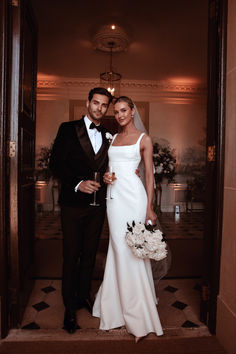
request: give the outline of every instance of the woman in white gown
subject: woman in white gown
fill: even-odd
[[[134,125],[133,118],[135,110],[133,102],[128,97],[122,96],[116,100],[114,107],[115,117],[122,131],[114,136],[108,151],[110,169],[115,172],[116,180],[112,183],[109,173],[104,174],[104,181],[109,184],[107,192],[107,212],[110,234],[109,245],[103,281],[97,294],[93,309],[93,316],[100,318],[100,329],[105,330],[125,326],[128,332],[134,335],[136,342],[141,338],[152,332],[159,336],[163,334],[162,328],[156,306],[157,302],[151,268],[150,260],[135,257],[126,243],[125,236],[127,229],[127,221],[130,225],[132,221],[139,222],[146,222],[151,221],[154,225],[157,219],[152,207],[153,195],[153,177],[152,142],[149,136],[137,130]],[[145,168],[146,192],[141,180],[135,172],[142,157]]]

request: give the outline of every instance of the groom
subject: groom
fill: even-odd
[[[90,297],[90,289],[93,270],[100,236],[105,216],[105,199],[106,187],[101,178],[106,171],[108,161],[107,152],[109,145],[109,141],[106,137],[106,129],[100,125],[100,121],[105,115],[112,100],[111,94],[104,88],[96,87],[89,92],[87,103],[87,115],[79,120],[62,123],[58,131],[52,150],[50,165],[53,174],[60,182],[61,186],[59,200],[61,211],[61,218],[63,237],[63,258],[62,295],[65,308],[64,329],[71,333],[80,328],[76,321],[76,310],[85,307],[91,312],[92,304]],[[94,182],[93,177],[95,171],[100,172],[100,182]],[[94,191],[99,206],[91,206],[90,204],[93,200]]]

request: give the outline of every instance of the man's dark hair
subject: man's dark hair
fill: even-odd
[[[110,92],[106,89],[102,87],[96,87],[92,89],[91,89],[88,95],[88,100],[91,101],[93,97],[94,94],[98,94],[107,96],[109,99],[109,105],[112,102],[113,98],[113,97]]]

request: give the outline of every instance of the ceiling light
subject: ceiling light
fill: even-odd
[[[121,27],[114,24],[105,25],[100,28],[93,38],[93,43],[94,49],[100,51],[109,53],[110,57],[109,65],[106,66],[105,72],[100,73],[100,85],[106,88],[110,91],[112,95],[118,97],[120,88],[121,74],[120,74],[114,70],[112,62],[114,52],[115,53],[122,52],[126,51],[129,45],[129,39],[125,31]]]
[[[112,56],[113,52],[114,42],[110,42],[109,44],[110,48],[110,61],[108,69],[105,72],[101,73],[100,74],[100,82],[101,86],[105,87],[112,95],[118,97],[119,95],[121,76],[122,75],[114,71],[112,63]]]

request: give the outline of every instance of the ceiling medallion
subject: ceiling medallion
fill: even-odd
[[[112,42],[113,53],[115,52],[119,52],[126,51],[129,45],[129,41],[128,37],[125,32],[120,26],[114,25],[105,25],[100,28],[100,29],[95,35],[93,38],[92,42],[95,50],[99,50],[105,52],[110,52],[111,44]]]
[[[112,25],[108,25],[102,26],[93,39],[93,43],[94,49],[105,52],[109,52],[110,56],[110,61],[104,72],[100,73],[100,85],[105,88],[115,97],[119,97],[120,88],[120,84],[122,75],[114,70],[112,62],[112,57],[113,53],[123,52],[127,50],[129,43],[128,37],[122,28],[114,24]]]

